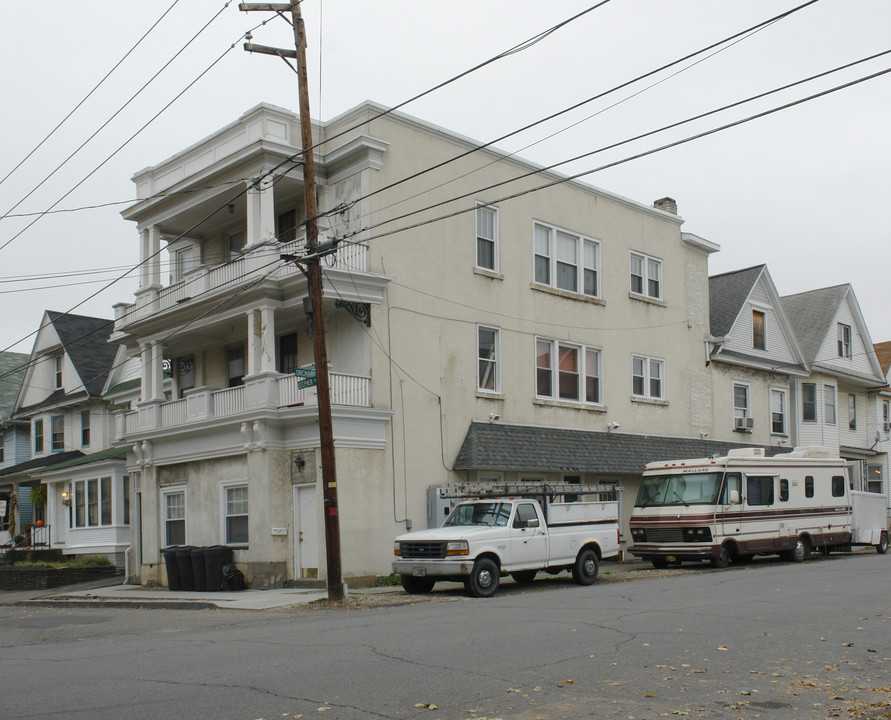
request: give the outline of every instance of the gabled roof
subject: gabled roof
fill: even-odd
[[[29,356],[21,353],[4,352],[0,354],[0,423],[9,419],[27,367]]]
[[[117,352],[117,345],[107,342],[114,328],[114,320],[47,311],[47,316],[52,323],[60,339],[64,349],[75,368],[89,395],[98,397],[101,393]]]
[[[844,284],[782,297],[782,302],[791,323],[806,362],[810,364],[814,362],[835,318],[840,305],[850,291],[850,285]]]
[[[84,465],[111,460],[126,460],[127,454],[126,448],[110,448],[105,450],[87,455],[66,459],[43,468],[43,472],[48,472]]]
[[[716,337],[726,336],[730,331],[752,289],[767,265],[762,264],[756,266],[709,277],[710,329],[711,334]]]
[[[874,344],[874,347],[882,372],[886,379],[888,378],[889,369],[891,369],[891,341],[887,341],[880,343]]]
[[[764,447],[768,455],[789,450],[748,444],[686,438],[507,424],[503,423],[472,422],[454,464],[455,471],[469,469],[568,472],[577,473],[590,472],[640,475],[646,464],[653,461],[726,455],[729,448]]]

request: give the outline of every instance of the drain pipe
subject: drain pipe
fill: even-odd
[[[130,578],[130,556],[132,545],[129,545],[125,551],[125,575],[123,583],[125,585],[129,584]]]

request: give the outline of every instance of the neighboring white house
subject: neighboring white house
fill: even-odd
[[[885,493],[888,497],[889,511],[891,517],[891,464],[889,464],[889,453],[891,453],[891,340],[873,345],[885,380],[884,387],[870,394],[871,404],[870,414],[880,438],[875,448],[878,454],[875,459],[868,463],[867,474],[867,487],[872,491]]]
[[[0,547],[11,540],[10,528],[11,522],[15,520],[14,508],[17,503],[15,483],[7,477],[10,473],[3,474],[6,470],[30,459],[29,428],[27,421],[12,419],[11,415],[28,361],[28,356],[20,353],[4,352],[0,354]]]
[[[877,419],[875,397],[887,383],[852,287],[848,283],[783,297],[783,307],[792,325],[810,372],[808,377],[794,380],[792,390],[792,434],[795,444],[827,446],[847,459],[852,486],[857,489],[882,491],[881,485],[869,482],[870,468],[887,467],[887,450],[879,447],[885,434]]]
[[[711,425],[713,438],[735,439],[755,445],[771,446],[779,450],[792,446],[791,385],[794,379],[808,378],[809,372],[766,264],[710,277],[710,321],[709,356],[711,360],[713,415],[703,426]]]
[[[31,460],[7,469],[22,490],[40,484],[47,485],[47,500],[41,516],[33,517],[43,525],[34,534],[36,544],[61,549],[67,554],[104,554],[123,567],[124,553],[130,544],[129,515],[129,484],[125,468],[125,453],[111,446],[113,420],[101,395],[118,349],[108,341],[114,323],[107,319],[46,311],[38,331],[15,406],[14,417],[29,422],[31,431]]]

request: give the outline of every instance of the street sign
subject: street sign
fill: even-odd
[[[294,368],[294,375],[299,378],[316,378],[316,370],[313,368]]]
[[[313,377],[299,380],[297,384],[298,389],[304,389],[308,387],[315,386],[317,385],[317,379],[314,375]]]

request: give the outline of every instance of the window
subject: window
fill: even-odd
[[[176,365],[179,384],[180,398],[186,390],[195,388],[195,365],[194,356],[191,356],[179,358]]]
[[[227,347],[228,386],[230,388],[244,385],[243,378],[245,371],[245,349],[243,344]]]
[[[786,427],[786,390],[775,388],[771,388],[770,396],[771,430],[772,434],[783,435],[787,434]]]
[[[599,297],[599,243],[595,241],[557,228],[536,223],[534,227],[534,281],[562,290],[594,297]]]
[[[852,357],[851,342],[851,326],[845,324],[839,323],[837,327],[837,335],[838,339],[837,343],[838,347],[838,357],[850,359]]]
[[[802,383],[802,418],[804,422],[817,422],[816,401],[816,384],[812,383]]]
[[[642,295],[655,299],[662,299],[662,261],[658,259],[638,253],[631,252],[630,259],[631,293]]]
[[[805,476],[805,498],[814,498],[815,488],[814,479],[813,476]]]
[[[500,360],[500,333],[499,329],[478,326],[478,390],[492,392],[500,392],[499,364]]]
[[[734,383],[733,390],[733,412],[735,420],[745,420],[749,418],[749,386],[744,384]],[[735,422],[735,427],[741,425],[746,426],[745,422],[741,423]]]
[[[513,528],[527,528],[529,520],[537,519],[535,508],[532,504],[523,503],[517,506],[517,509],[513,523]]]
[[[122,479],[122,490],[123,512],[123,525],[130,525],[130,495],[129,476],[124,475]]]
[[[763,506],[774,504],[774,478],[771,476],[746,476],[747,500],[748,506],[754,506],[758,505]]]
[[[298,359],[298,337],[297,332],[284,335],[279,338],[279,372],[291,374],[299,366]]]
[[[742,494],[741,489],[741,475],[737,473],[728,473],[725,477],[725,482],[722,499],[722,503],[726,505],[731,503],[731,492],[736,491],[739,498]]]
[[[289,242],[295,240],[297,235],[296,228],[296,209],[291,209],[278,215],[277,238],[279,242]]]
[[[883,401],[882,406],[883,428],[886,433],[891,429],[891,403],[888,401]]]
[[[536,342],[536,396],[568,401],[598,404],[602,403],[600,378],[601,350],[580,346],[539,338]]]
[[[248,545],[248,485],[239,485],[224,487],[225,495],[224,503],[225,507],[224,520],[225,524],[224,541],[226,545]]]
[[[175,251],[174,261],[175,265],[174,269],[176,281],[182,280],[188,273],[197,268],[198,264],[196,257],[195,247],[188,246]]]
[[[85,513],[86,503],[86,496],[85,492],[86,484],[82,479],[74,483],[74,519],[75,527],[86,527],[86,517]]]
[[[478,206],[476,210],[476,265],[481,268],[497,272],[498,253],[497,234],[498,230],[497,223],[497,212],[496,208]]]
[[[34,449],[35,454],[42,453],[44,449],[43,428],[43,419],[35,419],[33,427]]]
[[[765,325],[765,313],[754,309],[752,313],[753,329],[753,349],[762,350],[766,350]]]
[[[109,477],[99,479],[99,494],[100,508],[99,525],[112,525],[112,479]]]
[[[831,481],[832,497],[843,497],[845,494],[845,476],[833,476]]]
[[[229,233],[228,237],[229,259],[232,260],[236,259],[241,256],[242,250],[245,244],[245,232],[242,230]]]
[[[55,416],[51,418],[51,448],[54,452],[64,450],[64,416]]]
[[[91,419],[89,410],[85,410],[80,413],[81,429],[81,443],[82,447],[90,447],[90,439]]]
[[[836,390],[834,386],[828,385],[823,385],[824,401],[824,406],[825,420],[826,424],[835,425],[836,423]]]
[[[164,545],[168,547],[176,545],[185,545],[186,539],[185,525],[186,517],[186,502],[184,490],[172,490],[163,492],[164,524]]]
[[[660,399],[664,399],[664,385],[663,381],[664,367],[664,360],[636,355],[632,357],[632,396]]]
[[[0,443],[0,463],[3,463],[5,460],[5,448]]]
[[[848,394],[848,414],[849,430],[854,431],[857,429],[857,419],[856,415],[857,411],[856,402],[856,395],[852,394]]]
[[[787,502],[789,499],[789,483],[788,479],[780,479],[779,500],[782,502]]]
[[[63,358],[60,354],[54,357],[54,367],[55,387],[58,389],[63,387],[63,374],[62,370],[63,366]]]

